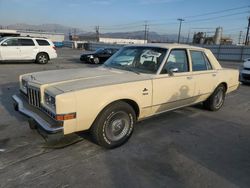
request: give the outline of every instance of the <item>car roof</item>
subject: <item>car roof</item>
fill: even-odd
[[[32,39],[45,40],[49,40],[49,39],[41,37],[35,37],[21,36],[10,36],[6,37],[2,37],[8,39],[12,38],[25,39]]]
[[[185,48],[192,49],[201,50],[205,50],[207,49],[195,46],[188,45],[184,44],[172,43],[149,43],[145,44],[138,44],[128,45],[126,46],[131,46],[146,47],[154,47],[165,48],[169,49],[174,48]]]

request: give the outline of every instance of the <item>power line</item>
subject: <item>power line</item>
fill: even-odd
[[[210,12],[202,14],[195,15],[183,17],[186,18],[201,17],[204,16],[209,15],[218,14],[226,12],[230,12],[230,11],[243,9],[250,8],[250,5],[246,6],[243,6],[235,8],[226,9],[218,11]]]
[[[245,14],[250,12],[246,11],[245,12],[241,12],[230,14],[219,16],[207,18],[194,20],[186,21],[189,23],[198,22],[202,21],[201,22],[209,20],[220,19],[221,18],[228,17],[236,15]]]

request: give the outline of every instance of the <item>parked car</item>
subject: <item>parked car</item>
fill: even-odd
[[[41,38],[21,37],[6,37],[0,39],[0,62],[3,61],[31,61],[36,62],[41,64],[45,64],[49,62],[48,61],[52,59],[57,58],[57,54],[53,43],[48,39]]]
[[[250,82],[250,58],[248,58],[244,60],[243,67],[241,67],[240,72],[240,79],[241,83],[245,84],[249,84]]]
[[[225,99],[225,95],[237,89],[239,84],[239,71],[231,69],[223,69],[210,50],[202,48],[185,45],[169,44],[149,44],[145,45],[139,45],[127,46],[123,48],[113,56],[102,66],[94,68],[56,70],[25,74],[20,76],[20,93],[13,96],[15,109],[33,119],[30,128],[37,128],[48,134],[61,134],[65,135],[89,129],[95,141],[102,146],[108,148],[113,148],[119,146],[127,141],[131,135],[133,131],[135,123],[148,117],[172,110],[199,103],[203,103],[205,108],[212,111],[217,111],[222,107]]]
[[[84,54],[81,55],[80,60],[86,63],[90,63],[97,64],[103,63],[108,59],[115,53],[119,50],[112,48],[99,48],[101,49],[97,49],[95,52]]]

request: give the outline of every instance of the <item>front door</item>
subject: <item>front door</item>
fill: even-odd
[[[0,52],[2,61],[3,60],[19,60],[20,58],[20,48],[18,43],[18,39],[16,38],[10,38],[12,39],[8,39],[4,41],[0,47]]]
[[[190,71],[190,66],[186,49],[173,49],[170,53],[164,66],[160,74],[155,76],[153,80],[153,108],[152,106],[153,113],[159,113],[180,107],[185,106],[192,103],[194,92],[194,81]]]

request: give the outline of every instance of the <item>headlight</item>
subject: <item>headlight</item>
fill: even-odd
[[[44,97],[45,95],[45,101],[46,105],[47,105],[55,109],[56,105],[55,97],[52,96],[46,93],[45,93]]]
[[[87,57],[91,59],[95,58],[94,57],[93,55],[88,55]]]
[[[27,90],[28,82],[26,80],[22,79],[21,82],[21,88],[23,92],[27,94]]]

